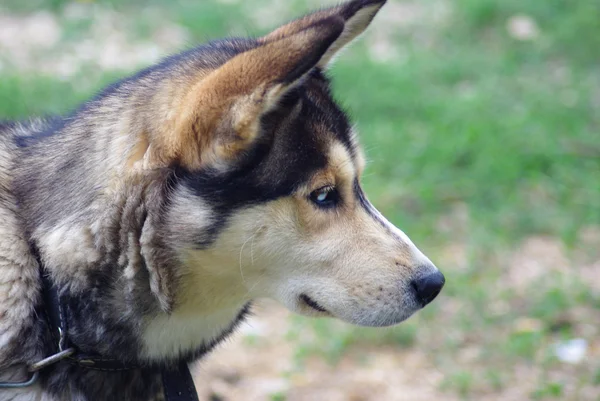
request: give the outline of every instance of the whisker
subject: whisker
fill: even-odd
[[[254,238],[258,233],[263,226],[261,226],[251,235],[250,235],[242,245],[240,249],[239,258],[239,268],[241,277],[244,284],[246,283],[245,278],[243,272],[243,265],[242,260],[243,254],[243,250],[246,244]],[[251,255],[252,265],[254,264],[253,251],[253,250],[252,246],[253,242],[251,242]]]

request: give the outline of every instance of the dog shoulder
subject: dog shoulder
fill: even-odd
[[[3,365],[25,362],[37,358],[37,344],[26,341],[28,337],[22,334],[36,335],[36,320],[35,309],[39,294],[39,279],[38,264],[30,251],[21,220],[17,210],[18,206],[13,191],[13,176],[14,166],[18,161],[16,149],[15,136],[24,135],[28,132],[28,124],[5,122],[0,124],[0,316],[4,316],[0,321],[0,370]]]

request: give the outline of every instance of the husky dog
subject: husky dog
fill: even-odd
[[[166,394],[160,370],[195,361],[230,334],[246,316],[251,300],[269,296],[300,315],[337,318],[361,326],[388,326],[402,321],[437,297],[445,278],[400,230],[385,219],[367,199],[359,184],[365,163],[354,129],[339,106],[332,100],[326,70],[336,53],[366,29],[386,0],[355,0],[299,18],[257,39],[222,39],[171,57],[109,87],[68,116],[0,124],[0,382],[18,382],[30,378],[27,368],[57,352],[56,325],[76,354],[98,355],[87,363],[71,355],[36,371],[36,383],[20,388],[0,388],[0,400],[185,400]],[[93,364],[110,359],[134,368],[100,368]],[[50,286],[57,297],[55,306],[43,295]],[[59,324],[52,324],[51,308],[59,308]]]

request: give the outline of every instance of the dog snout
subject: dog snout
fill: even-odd
[[[422,307],[425,306],[435,299],[442,289],[445,282],[445,277],[441,272],[437,271],[435,272],[413,280],[411,284],[415,292],[417,300],[421,303]]]

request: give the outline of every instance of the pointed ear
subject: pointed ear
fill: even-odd
[[[261,117],[276,106],[283,95],[302,80],[318,63],[343,32],[345,22],[339,17],[334,16],[322,19],[294,33],[239,54],[189,87],[176,103],[170,120],[151,138],[144,159],[144,166],[164,166],[176,162],[185,167],[196,169],[207,165],[218,168],[226,165],[241,152],[249,148],[259,134]]]
[[[311,25],[328,18],[335,17],[341,18],[344,22],[344,28],[342,33],[335,42],[329,48],[318,63],[318,67],[325,68],[330,64],[336,53],[350,43],[366,29],[382,6],[386,3],[386,0],[353,0],[334,7],[318,11],[284,25],[267,35],[259,39],[266,43],[293,35]]]

